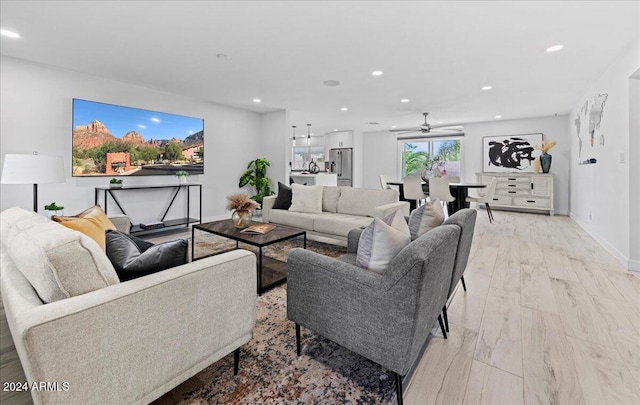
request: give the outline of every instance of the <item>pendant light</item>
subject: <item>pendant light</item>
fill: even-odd
[[[311,124],[307,124],[308,128],[307,145],[308,146],[310,146],[311,139],[310,138],[310,128]]]
[[[296,126],[294,125],[292,126],[293,130],[293,147],[295,147],[295,140],[296,142],[295,132]]]

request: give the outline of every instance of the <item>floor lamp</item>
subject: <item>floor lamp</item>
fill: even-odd
[[[37,192],[37,188],[38,184],[54,183],[61,183],[66,181],[62,157],[56,156],[39,155],[37,151],[32,154],[6,154],[4,158],[4,162],[0,184],[33,184],[33,210],[38,213]]]

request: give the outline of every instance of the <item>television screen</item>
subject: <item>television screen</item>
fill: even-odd
[[[204,120],[195,118],[140,109],[77,99],[73,99],[72,143],[73,147],[73,176],[129,176],[152,175],[174,175],[178,171],[183,170],[193,174],[202,174],[204,170]]]

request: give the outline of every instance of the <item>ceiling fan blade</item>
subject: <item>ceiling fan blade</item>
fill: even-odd
[[[420,127],[415,127],[411,128],[406,128],[390,129],[389,132],[417,132],[422,130],[424,128]]]
[[[445,128],[450,129],[463,130],[464,128],[464,126],[460,124],[441,124],[439,125],[433,125],[432,124],[431,129],[441,129]]]

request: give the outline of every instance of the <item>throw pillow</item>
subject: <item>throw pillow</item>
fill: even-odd
[[[341,187],[328,186],[324,186],[323,188],[322,207],[322,211],[327,212],[337,213],[338,207],[338,202],[341,192]]]
[[[288,210],[294,212],[315,213],[322,213],[322,200],[323,186],[306,186],[293,183],[291,186],[292,192],[292,203]]]
[[[409,224],[408,224],[411,234],[411,241],[416,239],[430,230],[442,224],[445,218],[443,209],[441,203],[437,198],[435,200],[425,204],[412,211],[409,218]]]
[[[403,216],[399,210],[382,219],[376,217],[371,224],[364,229],[359,240],[356,261],[357,265],[379,274],[384,274],[390,263],[397,254],[406,246],[410,243],[411,239],[409,228]]]
[[[125,281],[130,280],[184,264],[187,262],[187,252],[188,242],[184,239],[166,242],[155,245],[141,239],[113,230],[107,230],[106,235],[106,252],[107,256],[113,265],[120,280]]]
[[[53,215],[51,218],[53,221],[57,222],[66,227],[83,233],[96,241],[103,251],[105,251],[105,230],[110,229],[116,229],[115,225],[111,222],[99,205],[96,205],[74,216],[69,217]]]
[[[276,199],[272,208],[275,209],[287,210],[290,208],[292,200],[292,188],[278,181],[278,191]]]

